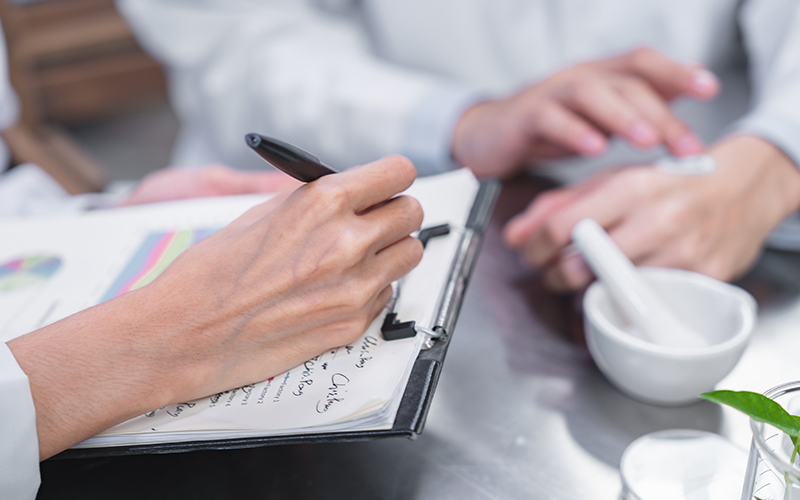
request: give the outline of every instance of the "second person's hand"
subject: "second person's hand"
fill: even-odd
[[[756,137],[743,135],[726,139],[710,150],[719,167],[711,175],[685,176],[664,172],[650,165],[624,168],[605,172],[581,184],[546,192],[534,199],[528,208],[509,222],[504,231],[505,242],[518,250],[530,264],[543,269],[545,283],[553,290],[564,291],[584,289],[594,277],[578,253],[568,251],[572,228],[583,218],[593,218],[605,228],[622,251],[638,265],[682,268],[700,272],[721,280],[731,280],[746,271],[757,257],[769,232],[786,216],[800,207],[800,171],[776,146]]]
[[[505,177],[537,161],[577,154],[592,156],[601,154],[605,150],[608,136],[619,136],[641,149],[663,144],[675,155],[681,156],[701,153],[704,147],[692,130],[673,114],[669,107],[670,100],[683,95],[708,100],[716,95],[720,85],[712,73],[697,65],[680,64],[651,49],[640,49],[618,57],[581,64],[559,72],[542,82],[532,85],[505,99],[488,100],[474,105],[463,114],[453,132],[452,157],[462,165],[470,168],[479,176]]]

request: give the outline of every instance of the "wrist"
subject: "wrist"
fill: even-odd
[[[755,136],[739,135],[723,140],[712,148],[709,153],[717,161],[719,173],[725,176],[726,180],[721,187],[728,190],[731,197],[748,198],[757,194],[761,194],[757,208],[757,212],[767,219],[770,229],[784,218],[800,208],[800,171],[789,158],[777,147],[765,140]]]
[[[489,100],[477,103],[466,110],[457,123],[453,133],[452,156],[455,162],[472,170],[477,177],[506,177],[514,173],[523,162],[526,148],[526,138],[523,133],[522,118],[510,98],[501,100]]]
[[[492,104],[488,101],[483,101],[475,104],[466,109],[459,118],[454,128],[452,136],[451,155],[454,161],[459,165],[469,167],[474,169],[475,159],[479,152],[478,147],[480,143],[480,131],[475,129],[485,117],[486,113],[484,109]]]
[[[163,379],[164,372],[157,356],[147,355],[146,348],[140,340],[150,321],[135,293],[131,293],[76,314],[31,333],[8,342],[9,347],[28,378],[35,406],[41,458],[46,458],[121,422],[167,403],[170,398],[170,384]]]

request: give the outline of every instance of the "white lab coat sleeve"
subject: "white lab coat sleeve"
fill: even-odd
[[[739,19],[750,68],[753,100],[751,111],[732,127],[735,132],[755,135],[770,141],[790,157],[796,165],[800,166],[800,0],[749,0],[743,5]]]
[[[105,208],[117,205],[126,199],[129,193],[123,189],[108,193],[90,193],[79,195],[69,195],[59,183],[37,165],[26,163],[18,166],[0,175],[0,217],[18,217],[72,213],[90,209]]]
[[[40,483],[39,462],[39,451],[35,410],[28,379],[16,361],[9,348],[4,342],[0,342],[0,497],[7,500],[34,500]]]
[[[172,163],[200,163],[223,162],[239,168],[259,168],[264,164],[244,146],[244,135],[252,131],[274,136],[309,150],[334,167],[342,168],[365,163],[391,153],[405,154],[424,168],[438,169],[449,161],[451,132],[462,111],[479,98],[476,89],[427,73],[387,62],[376,56],[356,8],[323,9],[313,0],[117,0],[118,7],[132,25],[141,43],[168,68],[171,99],[183,126]]]

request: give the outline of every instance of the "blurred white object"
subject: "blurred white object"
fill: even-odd
[[[617,304],[623,312],[626,318],[643,337],[656,344],[673,347],[686,348],[700,347],[708,344],[701,334],[690,329],[669,309],[640,275],[633,263],[622,252],[599,224],[591,219],[583,219],[573,228],[572,235],[573,242],[596,275],[604,284]]]
[[[655,167],[664,172],[679,175],[700,175],[709,174],[715,171],[717,167],[717,162],[711,155],[696,155],[680,158],[670,156],[664,157],[656,161]]]
[[[630,326],[616,306],[606,286],[598,280],[590,286],[583,300],[584,324],[587,345],[595,362],[608,379],[623,392],[639,400],[649,403],[672,406],[688,404],[697,401],[697,395],[710,390],[733,369],[745,348],[756,321],[756,302],[750,294],[740,288],[695,272],[673,269],[639,268],[641,275],[657,294],[681,319],[689,328],[702,334],[708,346],[689,349],[656,345],[631,333]]]
[[[756,421],[751,418],[750,425],[753,435],[750,452],[741,500],[768,499],[796,500],[800,499],[800,472],[794,444],[789,435],[768,424]],[[764,395],[777,403],[792,415],[798,415],[800,408],[800,380],[779,385],[766,391]]]
[[[718,434],[695,430],[675,429],[656,432],[640,437],[628,446],[621,459],[620,472],[623,485],[622,499],[627,500],[724,500],[737,499],[741,492],[742,479],[745,474],[747,459],[746,452]]]
[[[71,195],[54,179],[38,165],[28,163],[19,165],[0,176],[0,217],[21,217],[78,212],[78,211],[113,207],[123,202],[130,194],[135,184],[131,181],[119,181],[112,183],[106,191],[101,193],[87,193],[79,195]]]
[[[53,213],[61,209],[71,198],[61,185],[40,167],[33,164],[24,164],[18,166],[0,177],[0,216],[23,216]]]

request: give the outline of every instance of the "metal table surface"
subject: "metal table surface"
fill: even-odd
[[[42,485],[39,498],[194,498],[457,499],[620,499],[619,462],[625,447],[642,434],[669,428],[701,429],[721,433],[745,449],[750,443],[746,417],[706,402],[680,408],[661,408],[634,401],[613,388],[596,369],[583,342],[578,298],[551,295],[542,288],[537,273],[523,265],[513,252],[504,247],[500,238],[501,224],[524,205],[541,185],[526,179],[505,187],[486,238],[458,322],[424,433],[416,440],[394,439],[353,443],[279,446],[255,449],[93,459],[47,461],[42,464]],[[800,378],[795,352],[800,352],[800,255],[769,252],[740,284],[756,296],[760,307],[760,321],[743,359],[719,387],[761,392],[776,384]]]

